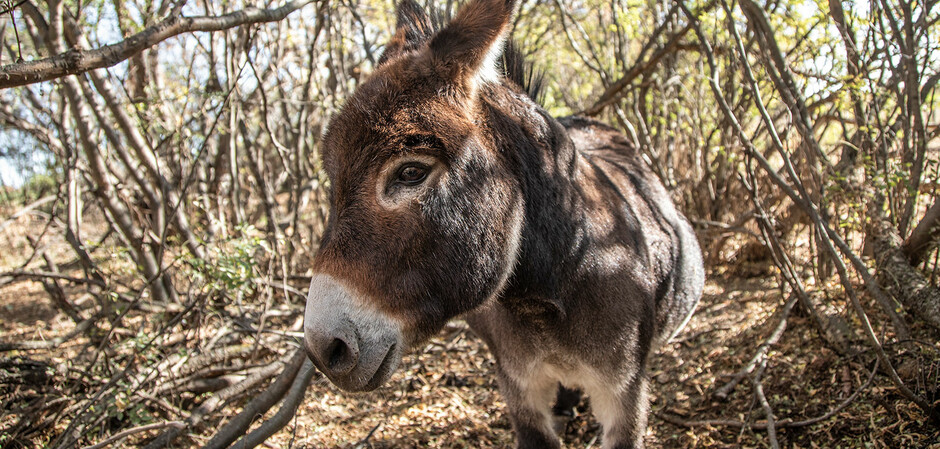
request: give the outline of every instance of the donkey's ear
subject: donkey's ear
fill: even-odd
[[[390,59],[418,48],[431,37],[433,30],[431,21],[427,13],[413,0],[401,0],[397,8],[397,23],[395,33],[386,46],[379,60],[379,65],[383,64]]]
[[[458,84],[494,81],[500,76],[496,66],[508,31],[515,4],[515,0],[473,0],[461,9],[454,19],[442,30],[434,36],[429,45],[435,70],[442,76]]]

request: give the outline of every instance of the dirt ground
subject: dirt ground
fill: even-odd
[[[389,383],[373,393],[352,395],[339,391],[321,376],[314,380],[294,420],[267,443],[272,448],[511,448],[514,440],[494,378],[494,364],[482,342],[461,322],[454,322],[419,352],[407,356]],[[715,399],[714,394],[754,353],[776,321],[772,313],[782,300],[769,278],[739,279],[711,278],[696,315],[675,342],[662,348],[653,363],[651,389],[652,412],[646,440],[650,448],[770,448],[766,432],[747,427],[765,419],[746,381],[738,385],[727,400]],[[866,353],[844,358],[822,347],[807,318],[792,315],[782,340],[770,350],[770,361],[763,377],[763,387],[778,422],[803,420],[824,415],[866,382],[874,359]],[[914,406],[902,400],[885,377],[879,375],[850,405],[829,418],[813,425],[777,429],[781,448],[940,448],[940,435]],[[16,291],[0,289],[0,340],[50,338],[67,330],[70,323],[55,310],[37,283],[21,283]],[[590,400],[584,400],[564,427],[563,439],[567,448],[600,448],[600,427],[590,414]],[[183,444],[198,448],[218,426],[212,424]],[[731,420],[733,424],[683,426],[679,421]],[[920,375],[931,380],[936,391],[936,363],[932,372]],[[25,446],[42,447],[46,438],[25,442]],[[233,417],[239,410],[237,404],[222,413]],[[68,353],[67,347],[59,354],[47,354],[53,361]],[[11,421],[0,419],[0,430]]]
[[[273,448],[512,448],[512,434],[494,378],[494,364],[482,342],[460,321],[453,323],[420,350],[407,356],[389,383],[373,393],[349,395],[338,390],[322,377],[316,377],[293,421],[266,443]],[[767,432],[761,429],[766,417],[747,379],[738,384],[725,401],[714,395],[754,354],[779,320],[774,314],[783,302],[773,276],[712,273],[695,317],[674,342],[663,347],[652,362],[651,415],[646,440],[649,448],[770,448]],[[940,448],[940,434],[914,405],[901,398],[891,383],[880,373],[844,409],[837,406],[865,385],[875,361],[872,354],[864,350],[847,357],[825,348],[810,321],[796,308],[780,341],[772,347],[761,384],[776,418],[780,448]],[[39,283],[28,281],[0,287],[0,342],[49,339],[66,334],[74,325],[55,308]],[[915,339],[890,348],[900,375],[912,387],[936,401],[940,364],[940,345],[928,330],[914,328]],[[565,448],[600,448],[600,427],[590,414],[590,400],[583,400],[572,419],[562,423]],[[0,408],[0,447],[44,447],[67,423],[68,418],[26,441],[11,442],[5,432],[19,417]],[[52,351],[0,352],[0,363],[17,357],[55,365],[67,361],[84,342],[77,340]],[[186,441],[180,440],[175,447],[199,447],[230,417],[235,416],[247,399],[229,405]],[[271,323],[287,329],[302,316],[303,305],[296,301],[283,306],[282,318]],[[820,301],[831,305],[831,312],[853,319],[838,293],[820,293]],[[207,329],[186,345],[194,349],[223,330]],[[129,315],[125,324],[145,328],[149,317],[144,312]],[[133,446],[155,436],[154,432],[140,434],[118,446]],[[74,301],[79,309],[93,306],[93,299],[76,293]],[[15,266],[23,261],[7,252],[0,257],[3,266]],[[0,368],[0,404],[15,404],[2,397],[4,378]],[[821,416],[827,418],[813,424],[785,426]],[[21,241],[3,240],[0,244],[16,250]],[[88,444],[100,441],[101,437],[87,437]],[[156,409],[152,416],[165,420]]]
[[[494,379],[494,364],[480,340],[462,323],[454,323],[417,354],[406,357],[401,369],[383,389],[367,394],[348,395],[337,390],[324,377],[314,381],[292,425],[272,439],[273,447],[342,448],[512,448],[512,435]],[[712,278],[695,317],[674,343],[663,348],[653,362],[651,394],[653,412],[646,438],[648,448],[770,448],[766,432],[736,425],[684,426],[665,421],[723,420],[755,423],[765,418],[746,381],[739,384],[726,401],[715,399],[714,394],[753,354],[777,321],[770,315],[782,301],[773,281],[767,278],[747,279]],[[845,359],[822,347],[807,318],[792,315],[783,338],[770,352],[770,361],[763,378],[763,387],[777,420],[800,421],[826,414],[867,381],[873,358],[867,354]],[[888,381],[880,376],[847,407],[818,424],[777,430],[781,448],[940,448],[940,434],[924,422],[924,416],[912,405],[900,400]],[[565,448],[600,448],[598,423],[591,417],[589,401],[583,401],[564,430]]]

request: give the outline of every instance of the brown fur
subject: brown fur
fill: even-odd
[[[349,389],[375,388],[393,372],[401,346],[413,346],[431,336],[452,318],[463,315],[488,344],[498,362],[501,388],[521,447],[559,447],[545,419],[559,383],[595,394],[596,408],[605,427],[605,448],[641,447],[646,418],[646,362],[656,344],[669,338],[690,314],[701,293],[703,278],[701,255],[689,224],[673,207],[663,187],[621,135],[600,123],[580,118],[554,119],[528,97],[522,87],[506,78],[491,81],[485,75],[508,30],[513,4],[502,0],[475,0],[466,5],[442,31],[434,32],[427,17],[411,0],[400,4],[398,28],[376,70],[332,122],[324,140],[323,164],[332,182],[330,218],[312,270],[322,277],[311,286],[304,337],[311,358],[331,379]],[[427,178],[413,186],[400,177],[405,167],[422,166]],[[356,314],[356,308],[379,311],[378,317]],[[404,342],[389,343],[399,333]]]

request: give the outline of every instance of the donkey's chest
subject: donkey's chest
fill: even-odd
[[[476,333],[482,337],[501,365],[523,377],[528,372],[535,370],[563,384],[579,387],[578,380],[596,377],[598,371],[621,370],[621,365],[637,359],[635,342],[639,335],[641,311],[631,311],[618,307],[594,307],[583,304],[579,307],[561,309],[557,303],[546,300],[540,304],[529,299],[525,305],[513,306],[511,300],[494,301],[469,314],[466,319]]]
[[[636,366],[635,358],[625,352],[616,356],[608,338],[586,339],[581,336],[545,328],[503,324],[494,330],[491,320],[482,332],[475,326],[478,333],[486,333],[485,339],[489,348],[496,358],[501,372],[526,391],[553,391],[558,384],[592,394],[608,390],[612,379]]]

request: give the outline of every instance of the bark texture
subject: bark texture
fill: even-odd
[[[895,227],[887,220],[879,207],[869,207],[872,212],[869,233],[875,254],[878,280],[904,307],[910,314],[940,331],[940,290],[930,284],[928,280],[916,267],[912,266],[902,247],[901,239]]]

